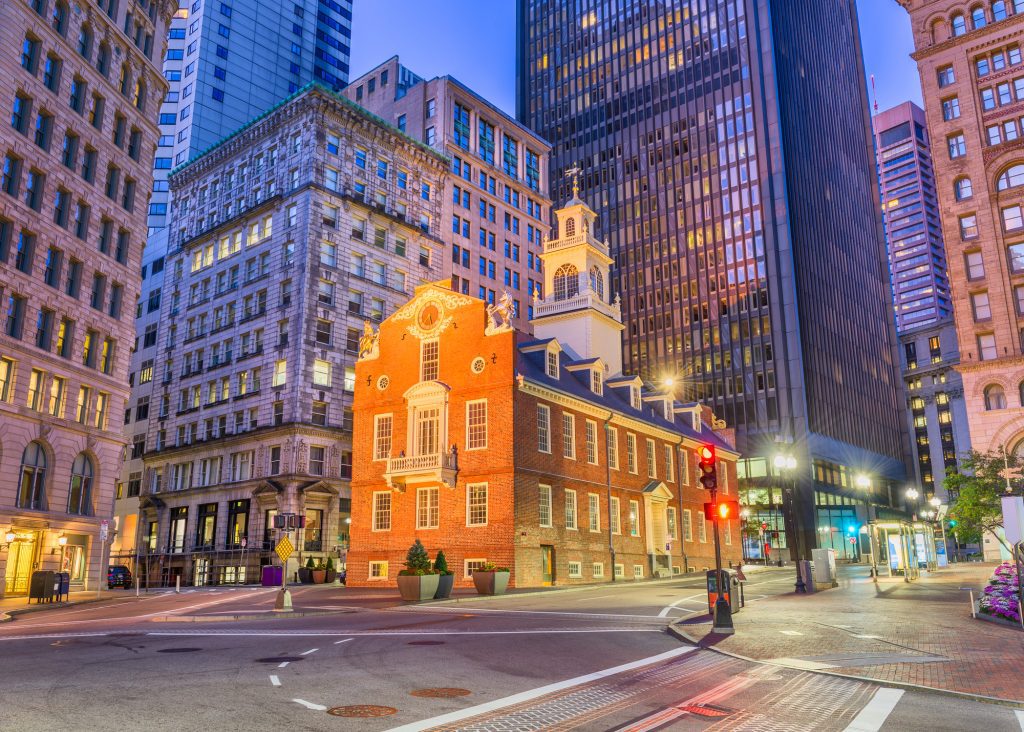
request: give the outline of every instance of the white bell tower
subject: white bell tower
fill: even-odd
[[[573,176],[573,198],[555,212],[557,219],[557,235],[545,241],[542,255],[545,276],[544,297],[534,299],[534,317],[531,322],[537,339],[555,338],[578,359],[601,358],[608,367],[608,376],[618,375],[622,371],[621,334],[624,329],[618,298],[612,303],[609,270],[612,263],[607,244],[599,241],[593,234],[597,214],[579,197],[578,177],[580,170],[576,166],[567,172]]]

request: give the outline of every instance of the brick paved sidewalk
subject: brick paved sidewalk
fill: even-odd
[[[940,570],[909,584],[899,579],[882,578],[875,584],[864,567],[841,567],[840,587],[810,595],[785,594],[751,602],[734,617],[736,633],[731,636],[713,635],[707,615],[679,623],[676,627],[704,647],[719,649],[757,660],[772,660],[796,667],[874,679],[885,682],[907,683],[1024,703],[1024,632],[971,618],[968,592],[959,588],[974,588],[976,597],[993,570],[993,565],[967,564]]]

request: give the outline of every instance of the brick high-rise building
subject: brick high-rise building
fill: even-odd
[[[351,460],[350,436],[356,350],[367,320],[378,322],[406,300],[416,285],[440,276],[441,241],[437,236],[445,158],[323,86],[310,84],[171,175],[175,207],[159,305],[163,329],[150,378],[155,382],[147,419],[130,428],[145,460],[138,543],[151,581],[203,584],[257,580],[255,569],[273,560],[272,516],[279,511],[305,514],[308,523],[298,549],[301,558],[332,556],[344,542]]]
[[[495,306],[453,291],[447,281],[417,288],[414,298],[384,322],[379,331],[362,342],[356,370],[352,531],[348,582],[360,585],[393,580],[411,543],[418,537],[433,555],[442,548],[458,584],[469,585],[473,571],[486,561],[510,568],[512,586],[563,585],[665,576],[714,566],[714,537],[703,512],[708,493],[697,483],[696,450],[705,443],[716,445],[720,491],[728,498],[736,498],[736,453],[731,446],[732,434],[703,406],[676,402],[670,390],[646,387],[638,376],[621,374],[621,322],[608,282],[610,260],[606,245],[594,236],[596,213],[576,197],[556,212],[559,234],[545,242],[545,297],[538,303],[534,337],[512,327],[510,292]],[[741,560],[738,520],[721,524],[723,562]]]
[[[1024,35],[1024,2],[998,1],[969,7],[949,0],[899,0],[910,14],[930,136],[940,151],[935,156],[936,182],[948,254],[948,265],[960,351],[960,365],[972,447],[980,451],[1003,450],[1020,453],[1024,443],[1024,212],[1024,162],[1021,105],[1024,100],[1024,68],[1021,46]]]
[[[550,222],[550,200],[548,196],[548,143],[451,76],[423,80],[401,64],[397,55],[354,81],[344,91],[349,98],[452,159],[452,174],[446,178],[444,196],[444,237],[449,246],[444,261],[444,274],[452,278],[452,289],[493,303],[503,290],[509,290],[516,304],[515,326],[528,331],[533,314],[532,294],[539,291],[543,279],[541,266],[542,234]]]
[[[6,594],[26,594],[32,570],[63,568],[71,573],[72,587],[96,588],[103,582],[117,472],[125,449],[120,416],[128,395],[127,370],[134,334],[134,305],[139,289],[139,267],[146,236],[146,202],[157,138],[156,114],[167,86],[159,71],[168,23],[177,3],[116,0],[84,3],[65,0],[12,0],[0,6],[0,100],[5,122],[0,129],[0,298],[4,328],[0,334],[0,537],[1,591]]]
[[[927,133],[924,111],[912,102],[904,103],[876,114],[872,119],[875,138],[882,206],[888,250],[897,332],[935,323],[952,316],[944,245],[941,230],[930,141]]]
[[[602,215],[599,236],[609,242],[625,327],[624,369],[652,379],[675,378],[685,399],[701,399],[737,431],[737,447],[744,456],[743,487],[756,517],[780,529],[783,476],[773,474],[774,457],[781,451],[797,459],[797,522],[803,546],[847,547],[846,534],[864,523],[866,495],[883,512],[898,504],[909,452],[856,10],[853,0],[710,2],[623,0],[580,0],[576,3],[518,0],[518,118],[553,143],[550,166],[551,198],[568,197],[567,169],[582,167],[582,189]]]

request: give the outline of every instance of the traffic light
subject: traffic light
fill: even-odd
[[[956,519],[950,519],[948,523],[950,528],[954,528],[956,527],[958,523]]]
[[[740,509],[738,501],[730,501],[725,500],[721,501],[704,503],[705,516],[709,517],[713,520],[720,520],[724,521],[738,518]]]
[[[700,482],[705,489],[714,491],[717,487],[717,480],[716,457],[714,445],[708,444],[704,444],[698,449],[699,461],[699,467],[701,475]]]

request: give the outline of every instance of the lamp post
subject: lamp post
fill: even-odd
[[[868,529],[867,533],[868,537],[869,551],[871,566],[870,574],[872,578],[877,577],[877,568],[875,559],[874,544],[870,526],[870,496],[872,483],[870,478],[864,474],[858,474],[855,478],[854,483],[857,488],[864,491],[865,515],[865,525]]]
[[[941,520],[939,520],[939,524],[943,549],[948,563],[948,548],[945,529],[945,523]],[[929,500],[929,504],[935,508],[938,516],[938,511],[942,505],[941,499],[937,496],[933,495]]]
[[[796,574],[795,591],[799,593],[806,593],[806,585],[800,572],[799,562],[801,558],[799,543],[799,532],[796,526],[795,489],[795,470],[797,466],[797,461],[792,455],[778,454],[773,458],[773,465],[777,473],[786,480],[786,484],[783,488],[785,521],[787,541],[796,566]]]
[[[751,513],[749,509],[745,508],[740,511],[741,523],[741,565],[746,563],[747,559],[746,548],[746,537],[748,534],[748,524]]]
[[[65,534],[62,533],[58,538],[57,542],[61,549],[60,570],[62,573],[64,570],[64,564],[66,547],[68,540]]]

